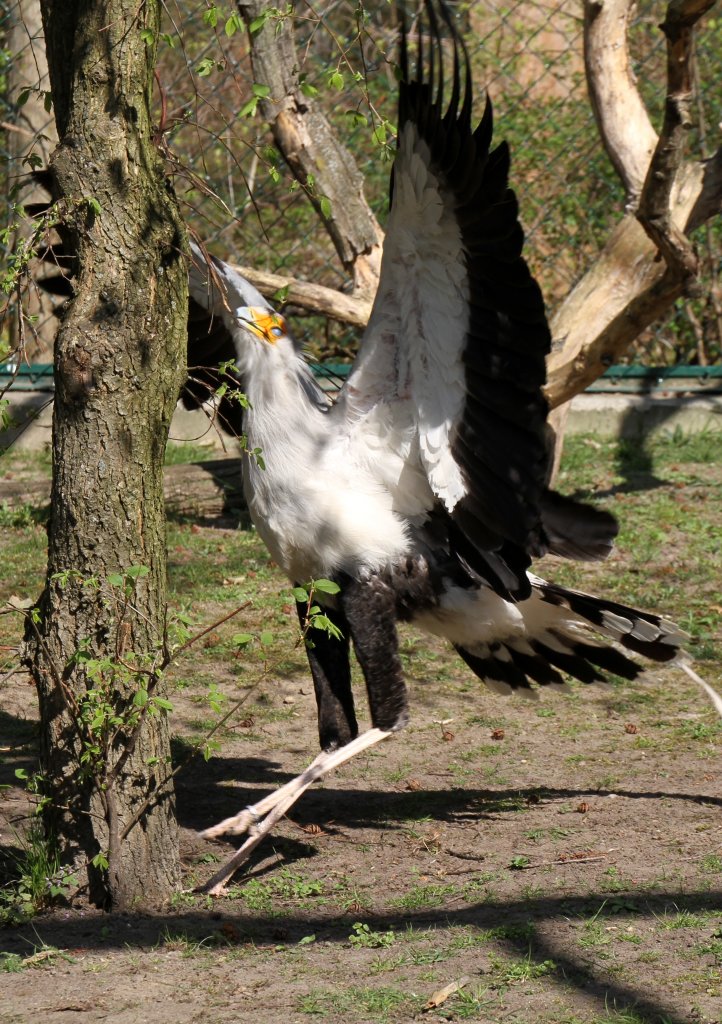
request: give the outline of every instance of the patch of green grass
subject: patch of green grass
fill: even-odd
[[[456,992],[448,1004],[448,1009],[442,1016],[449,1020],[462,1019],[483,1019],[491,1006],[498,1003],[498,996],[491,993],[488,987],[463,988]]]
[[[219,457],[218,450],[207,444],[188,442],[171,442],[165,448],[164,465],[177,465],[208,461]]]
[[[672,913],[665,912],[663,916],[657,918],[657,922],[660,928],[667,930],[675,930],[685,928],[697,928],[704,927],[708,924],[709,918],[709,914],[701,913],[695,913],[688,911],[676,911]]]
[[[442,905],[449,896],[457,893],[458,889],[454,884],[417,884],[408,889],[403,895],[390,901],[389,906],[394,908],[406,910],[415,910],[438,907]]]
[[[594,949],[599,951],[600,947],[609,945],[610,941],[610,937],[602,921],[598,919],[593,919],[585,924],[581,935],[578,941],[580,946],[585,949]]]
[[[230,886],[226,894],[232,899],[241,899],[250,910],[263,913],[271,911],[277,902],[305,903],[323,896],[326,890],[323,882],[318,879],[311,879],[292,872],[287,868],[282,868],[277,875],[266,880],[252,879],[242,885]]]
[[[700,863],[700,868],[704,873],[711,874],[718,874],[722,873],[722,857],[718,855],[712,854],[703,858]]]
[[[61,959],[71,964],[76,962],[68,954],[58,948],[42,943],[38,946],[34,946],[32,954],[24,957],[14,953],[0,952],[0,971],[8,973],[17,973],[28,968],[36,968],[53,967],[56,960]]]
[[[500,984],[511,984],[531,981],[554,973],[557,969],[555,962],[549,959],[542,961],[535,960],[530,950],[523,958],[512,961],[503,960],[494,954],[490,954],[491,969],[494,973],[496,982]]]
[[[421,997],[406,993],[397,988],[387,987],[373,988],[369,987],[352,986],[342,991],[335,992],[325,989],[316,989],[298,999],[295,1007],[299,1012],[314,1016],[331,1016],[336,1020],[343,1020],[386,1021],[389,1016],[403,1009],[407,1019],[414,1017],[421,1007],[422,1001]]]
[[[714,957],[716,964],[722,967],[722,928],[713,934],[709,941],[697,945],[693,947],[693,953],[700,955],[710,955]]]
[[[21,851],[8,866],[10,876],[0,890],[0,923],[17,923],[31,918],[36,914],[66,899],[71,891],[77,884],[77,879],[70,868],[62,865],[55,845],[46,835],[40,819],[32,819],[29,827],[20,840]]]

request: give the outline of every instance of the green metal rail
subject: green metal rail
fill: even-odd
[[[650,367],[634,365],[613,365],[586,390],[591,393],[661,394],[674,393],[722,394],[722,365],[706,367],[688,366],[662,367]],[[52,364],[44,363],[14,365],[10,363],[0,364],[0,393],[9,386],[14,391],[52,391],[54,387]],[[313,371],[319,379],[328,381],[328,387],[339,387],[348,375],[350,368],[348,364],[335,363],[331,364],[312,364]]]

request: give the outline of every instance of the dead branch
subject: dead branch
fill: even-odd
[[[364,295],[350,295],[334,289],[246,266],[234,265],[235,269],[255,285],[266,297],[271,298],[280,290],[286,291],[286,302],[298,305],[313,312],[320,313],[333,319],[360,327],[365,327],[371,312],[372,298]]]
[[[620,357],[639,333],[661,316],[686,289],[687,277],[659,260],[657,247],[645,232],[634,215],[628,213],[613,232],[598,259],[564,301],[551,322],[554,347],[548,361],[546,394],[552,408],[566,402],[589,385]],[[685,164],[678,173],[674,187],[671,218],[676,231],[686,233],[696,225],[699,202],[705,179],[705,167],[700,163]],[[722,207],[722,187],[711,204],[711,196],[707,196],[707,206]],[[722,160],[722,150],[715,159]]]
[[[639,205],[638,218],[647,233],[663,255],[669,267],[673,268],[682,280],[691,280],[697,276],[698,260],[691,244],[683,232],[674,224],[671,207],[672,191],[683,158],[686,132],[692,124],[689,108],[692,92],[692,58],[693,28],[701,16],[713,6],[714,0],[670,0],[665,21],[660,26],[667,39],[667,93],[662,131],[653,155],[645,181]]]
[[[367,296],[374,294],[378,283],[383,233],[363,194],[364,180],[352,156],[344,146],[318,106],[301,91],[299,72],[300,62],[296,52],[291,19],[269,17],[262,26],[251,34],[251,60],[255,82],[271,89],[269,96],[260,100],[260,110],[269,123],[276,145],[295,177],[304,188],[320,219],[330,236],[345,269],[353,276],[355,292]],[[260,19],[267,7],[265,0],[239,0],[238,8],[247,26]]]
[[[634,7],[634,0],[586,0],[584,7],[584,56],[587,81],[592,108],[603,144],[625,187],[629,210],[635,206],[647,174],[651,158],[657,144],[657,136],[637,88],[629,50],[628,33],[630,17]]]
[[[662,28],[668,40],[667,95],[664,124],[644,177],[637,216],[628,213],[615,230],[595,263],[568,296],[552,320],[553,349],[548,361],[547,395],[552,408],[561,405],[590,384],[622,354],[639,333],[666,312],[675,300],[688,291],[697,273],[697,259],[688,237],[692,230],[722,209],[722,149],[707,162],[683,163],[684,132],[690,121],[692,32],[695,22],[712,6],[713,0],[671,0]],[[640,167],[642,148],[620,130],[613,153],[609,143],[611,125],[618,130],[626,109],[619,99],[637,92],[626,68],[629,58],[611,50],[605,57],[615,71],[603,78],[604,116],[598,118],[601,134],[615,164],[633,191]],[[585,6],[585,18],[590,22],[615,13],[626,20],[629,0],[598,0]],[[604,51],[590,24],[586,37],[600,48],[592,64],[590,93],[600,95],[598,58]],[[650,136],[638,120],[634,132],[646,132],[646,147]],[[615,36],[619,49],[627,47]]]

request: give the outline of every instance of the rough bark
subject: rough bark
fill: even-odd
[[[41,0],[59,143],[52,162],[67,244],[78,256],[76,291],[56,339],[54,362],[53,472],[47,582],[26,639],[26,659],[37,684],[41,714],[41,769],[49,802],[48,821],[78,865],[86,866],[91,900],[117,909],[160,904],[178,885],[180,873],[173,795],[169,785],[170,757],[167,715],[156,702],[162,693],[162,667],[165,657],[165,529],[162,494],[162,462],[169,424],[184,373],[187,274],[184,228],[151,142],[150,105],[154,51],[142,29],[158,34],[159,4],[132,0]],[[93,723],[93,694],[101,694],[120,723]],[[120,587],[111,578],[133,566],[146,566],[149,573]],[[88,864],[98,853],[108,857],[109,867]],[[143,688],[153,698],[141,706],[133,700]]]
[[[303,94],[299,81],[299,62],[295,47],[292,20],[271,18],[252,37],[251,59],[255,83],[270,88],[270,95],[260,101],[261,112],[270,125],[277,147],[296,178],[305,189],[320,219],[332,240],[344,267],[353,277],[355,292],[373,296],[378,282],[383,233],[363,194],[364,180],[352,156],[344,146],[318,106]],[[238,0],[239,11],[249,26],[267,10],[266,0]]]
[[[46,198],[42,189],[31,179],[23,180],[17,176],[32,169],[25,161],[32,154],[40,166],[46,166],[57,139],[53,118],[46,108],[44,94],[50,87],[44,44],[39,0],[24,0],[21,8],[19,0],[10,7],[10,26],[7,37],[7,48],[12,55],[7,71],[6,93],[10,106],[9,121],[0,125],[6,131],[9,154],[9,166],[13,168],[8,187],[14,201],[24,204],[39,202]],[[49,360],[56,331],[52,299],[31,281],[21,281],[23,321],[18,318],[19,309],[15,308],[7,323],[11,348],[25,350],[20,354],[29,362],[44,362]],[[12,245],[15,249],[31,234],[31,221],[18,219]]]

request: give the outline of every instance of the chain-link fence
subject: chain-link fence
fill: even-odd
[[[280,159],[256,107],[247,37],[233,6],[219,7],[210,0],[166,0],[164,33],[160,42],[156,96],[158,120],[163,126],[176,188],[190,227],[220,256],[343,289],[347,277],[308,199]],[[552,311],[592,262],[623,212],[624,192],[600,143],[587,94],[582,49],[582,4],[573,0],[481,0],[452,3],[469,46],[480,115],[486,88],[494,102],[496,139],[507,138],[512,150],[512,177],[527,235],[527,256]],[[307,92],[322,105],[364,173],[368,200],[383,224],[388,199],[389,147],[374,131],[378,115],[395,122],[396,83],[393,66],[396,37],[391,9],[384,0],[359,4],[342,0],[309,1],[275,9],[277,18],[294,17],[299,67]],[[719,362],[722,333],[722,302],[718,282],[722,236],[718,223],[698,230],[696,241],[703,263],[701,297],[681,300],[667,321],[645,332],[629,358],[650,364]],[[29,53],[42,73],[41,44],[36,26],[27,15],[38,0],[3,0],[4,66],[1,118],[6,126],[5,194],[21,171],[32,138],[23,131],[24,113],[15,66],[19,52]],[[708,157],[718,145],[722,86],[717,66],[722,40],[722,19],[706,18],[696,42],[696,91],[688,150],[694,158]],[[665,46],[658,26],[664,7],[642,0],[630,35],[638,82],[654,123],[659,123],[665,95]],[[314,354],[337,358],[346,351],[353,332],[317,316],[294,324],[311,341]],[[33,358],[47,357],[47,339],[41,329]],[[41,105],[47,85],[35,78]]]

